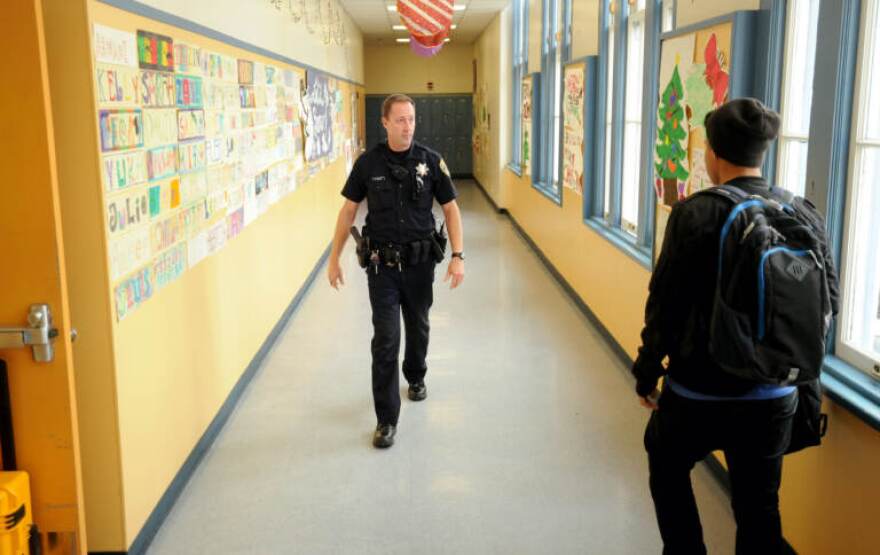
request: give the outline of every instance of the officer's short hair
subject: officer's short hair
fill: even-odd
[[[412,98],[404,94],[397,93],[389,95],[383,102],[382,113],[384,118],[388,118],[393,105],[393,104],[407,102],[411,104],[415,109],[415,104]]]

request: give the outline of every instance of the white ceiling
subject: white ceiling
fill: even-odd
[[[366,44],[394,44],[396,38],[405,38],[409,36],[407,31],[394,31],[391,26],[401,24],[397,13],[386,10],[388,5],[396,5],[396,0],[338,0],[362,32]],[[458,27],[450,33],[451,42],[470,44],[477,39],[498,13],[506,7],[510,0],[455,0],[455,5],[466,5],[466,10],[454,12],[453,22]]]

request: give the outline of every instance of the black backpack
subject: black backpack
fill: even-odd
[[[816,228],[805,214],[810,208],[803,199],[781,189],[771,189],[770,196],[749,195],[735,186],[723,185],[698,193],[719,196],[729,200],[732,207],[720,233],[717,281],[710,327],[710,352],[716,362],[728,373],[760,383],[781,385],[804,384],[819,377],[825,350],[825,338],[831,322],[832,308],[820,237],[825,231]]]

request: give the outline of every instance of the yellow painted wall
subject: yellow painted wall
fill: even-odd
[[[872,510],[880,493],[877,471],[880,465],[880,434],[844,408],[826,399],[824,408],[829,414],[829,430],[823,446],[785,457],[781,496],[781,508],[785,537],[801,555],[874,554],[880,541],[880,530],[875,524]],[[639,344],[650,272],[582,223],[582,196],[563,188],[563,206],[559,207],[533,188],[529,181],[504,168],[496,184],[487,175],[481,182],[498,205],[507,209],[631,357],[635,356]],[[759,0],[697,0],[693,2],[679,2],[678,25],[687,25],[736,10],[758,8]],[[533,1],[529,71],[538,71],[540,64],[535,65],[536,37],[540,37],[540,30],[535,28],[535,11],[540,12],[540,4]],[[499,80],[499,91],[502,98],[510,94],[509,80]],[[581,16],[574,19],[575,34],[580,25],[592,26],[596,20],[581,21]],[[485,45],[481,53],[491,50]]]
[[[511,20],[509,9],[495,17],[473,46],[474,57],[477,61],[477,92],[474,96],[474,108],[478,123],[474,133],[475,140],[480,143],[480,151],[474,154],[473,163],[473,172],[476,179],[496,195],[500,194],[500,175],[506,161],[506,154],[509,150],[510,118],[503,116],[509,113],[509,96],[503,95],[501,89],[495,85],[503,80],[509,82],[511,78],[511,69],[505,64],[499,64],[498,60],[507,59],[510,41],[509,26],[502,32],[502,21]],[[487,113],[487,119],[483,122],[481,112],[484,107]],[[502,139],[506,140],[506,144],[502,144]]]
[[[115,321],[108,270],[91,48],[91,23],[98,23],[124,30],[146,29],[210,48],[216,52],[279,65],[283,64],[186,31],[146,19],[93,0],[46,0],[50,81],[57,120],[59,185],[69,268],[72,321],[81,334],[74,346],[77,397],[81,407],[80,434],[82,438],[86,516],[90,551],[126,551],[231,390],[328,245],[341,198],[338,194],[345,177],[345,157],[339,158],[272,207],[223,248],[184,273],[119,323]],[[359,136],[364,137],[364,88],[342,83],[346,119],[351,117],[351,92],[358,91]],[[229,12],[224,33],[234,29],[234,12]]]
[[[365,46],[365,86],[367,94],[388,94],[397,93],[428,94],[452,94],[471,93],[473,89],[473,74],[472,70],[473,50],[472,45],[451,43],[445,45],[437,55],[427,58],[421,57],[412,52],[407,44],[379,45],[374,44]],[[426,84],[433,81],[433,90],[429,91]]]

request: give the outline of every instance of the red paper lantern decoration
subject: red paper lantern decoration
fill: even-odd
[[[411,36],[423,46],[432,47],[442,44],[447,35],[452,23],[453,9],[453,0],[397,0],[397,10],[402,22],[410,32]]]
[[[448,35],[448,31],[444,31],[429,37],[418,36],[416,35],[411,35],[411,42],[415,41],[416,42],[423,46],[430,48],[443,45],[445,40]]]

